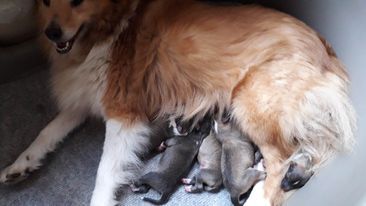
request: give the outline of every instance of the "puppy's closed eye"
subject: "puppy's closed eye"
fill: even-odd
[[[294,162],[292,162],[289,167],[288,171],[287,171],[285,176],[281,183],[281,188],[286,192],[293,190],[298,189],[304,186],[312,176],[314,172],[306,170],[304,167],[302,167]]]

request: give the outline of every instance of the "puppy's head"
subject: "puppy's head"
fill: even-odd
[[[244,175],[240,181],[244,183],[244,187],[238,188],[235,189],[233,194],[231,194],[231,200],[234,205],[243,205],[249,197],[253,188],[256,183],[265,179],[267,174],[263,171],[258,170],[253,168],[250,168],[246,170]],[[230,188],[231,190],[234,188]]]
[[[215,116],[215,123],[214,128],[216,133],[220,132],[218,130],[220,127],[220,130],[225,130],[223,131],[231,130],[232,125],[231,122],[231,113],[229,109],[225,108],[222,112],[216,111]]]
[[[193,119],[185,120],[183,120],[183,117],[180,117],[175,120],[175,122],[176,128],[173,128],[177,131],[175,131],[176,135],[183,135],[181,136],[187,135],[192,131],[194,124]]]
[[[195,128],[195,129],[199,131],[199,133],[205,136],[209,135],[210,131],[212,130],[213,122],[212,114],[209,113],[205,115],[203,119],[199,121]]]
[[[97,39],[101,34],[112,33],[114,29],[124,16],[137,4],[135,0],[38,0],[40,17],[40,23],[45,35],[49,41],[53,43],[57,52],[63,54],[67,53],[72,50],[74,43],[78,42],[87,37]]]
[[[313,175],[314,173],[311,169],[312,165],[311,158],[309,155],[298,155],[300,156],[294,158],[290,163],[289,167],[281,183],[281,188],[286,192],[293,190],[298,189],[304,186],[309,180]]]
[[[250,201],[255,200],[256,204],[254,205],[279,206],[283,205],[286,200],[298,189],[305,185],[314,173],[313,166],[314,163],[311,156],[308,153],[302,152],[297,154],[292,157],[290,157],[289,161],[281,162],[270,161],[265,165],[266,167],[267,176],[264,182],[258,185],[253,191],[256,190],[256,192],[251,194]],[[271,160],[271,156],[275,153],[265,152],[262,154],[268,159],[266,160]]]

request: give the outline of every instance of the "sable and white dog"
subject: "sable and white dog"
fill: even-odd
[[[89,114],[100,116],[106,121],[106,138],[91,202],[92,206],[107,206],[116,204],[115,191],[121,184],[128,184],[135,175],[133,169],[141,163],[139,156],[146,151],[149,144],[150,123],[157,118],[167,116],[200,117],[217,105],[221,110],[229,105],[233,108],[232,117],[241,130],[248,134],[264,155],[267,174],[260,196],[251,204],[277,206],[282,204],[288,196],[281,188],[281,182],[295,156],[308,156],[314,170],[336,153],[352,147],[355,124],[355,115],[347,94],[348,76],[329,45],[311,29],[301,22],[283,13],[256,6],[217,6],[193,0],[44,0],[39,2],[40,23],[45,32],[43,41],[51,59],[53,91],[61,112],[39,135],[27,150],[23,152],[15,162],[1,172],[0,183],[10,183],[24,179],[28,174],[41,166],[41,160],[74,128],[84,121]]]

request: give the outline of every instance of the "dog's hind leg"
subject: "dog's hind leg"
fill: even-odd
[[[306,59],[292,57],[287,59],[270,61],[259,66],[251,68],[234,90],[232,99],[232,114],[236,122],[242,131],[248,134],[250,138],[259,148],[263,155],[267,174],[266,180],[260,183],[263,187],[261,202],[246,203],[245,205],[266,205],[277,206],[282,205],[293,191],[285,192],[281,187],[281,183],[289,167],[288,161],[301,150],[311,155],[311,164],[306,164],[312,168],[311,170],[305,169],[305,172],[315,170],[338,153],[352,148],[355,125],[355,115],[347,94],[347,76],[340,76],[335,70],[343,68],[332,68],[328,71],[324,71],[324,68],[318,68],[318,64],[309,63]],[[304,175],[305,180],[312,175],[309,174]],[[332,62],[328,62],[330,66],[337,66]]]
[[[150,128],[145,124],[141,122],[126,123],[122,121],[112,119],[107,121],[106,126],[106,136],[102,155],[97,174],[96,182],[91,201],[91,206],[113,206],[117,204],[115,193],[118,188],[122,185],[129,185],[136,176],[141,163],[140,154],[144,153],[148,149]]]
[[[62,141],[70,131],[71,131],[85,120],[86,114],[85,112],[72,110],[64,110],[59,113],[56,118],[52,121],[42,130],[38,136],[28,148],[19,156],[15,162],[8,167],[3,170],[0,174],[0,183],[9,184],[18,182],[28,177],[31,172],[37,169],[41,166],[41,160],[45,158],[48,153],[54,151],[58,143]]]

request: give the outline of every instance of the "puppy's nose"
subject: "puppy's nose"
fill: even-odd
[[[45,34],[51,41],[55,41],[60,40],[63,34],[63,33],[60,27],[57,23],[53,22],[51,22],[48,27],[47,27],[45,31]]]

